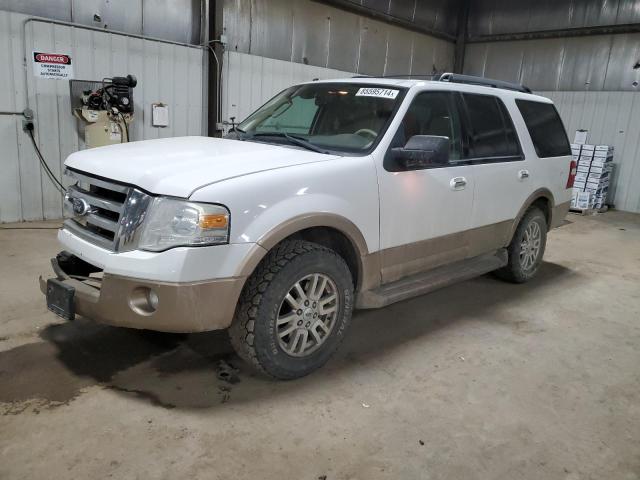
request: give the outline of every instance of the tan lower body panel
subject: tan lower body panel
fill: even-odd
[[[163,283],[105,274],[100,290],[80,281],[69,278],[63,281],[75,288],[74,303],[77,314],[105,324],[122,327],[184,333],[206,331],[227,328],[232,322],[236,305],[246,278],[219,279],[212,281],[192,283]],[[158,305],[154,311],[147,307],[143,293],[147,288],[152,290],[158,295]],[[40,284],[42,292],[46,292],[46,281],[41,278]]]
[[[558,227],[562,225],[569,211],[570,207],[570,202],[566,202],[561,204],[557,205],[552,208],[551,217],[551,222],[550,229]]]
[[[447,264],[493,251],[506,245],[514,220],[509,220],[501,222],[406,245],[386,249],[377,253],[381,260],[381,283],[386,284],[414,274],[423,272]]]
[[[466,280],[503,267],[508,261],[507,250],[503,248],[493,252],[434,268],[426,272],[409,276],[403,279],[372,290],[360,292],[356,299],[356,308],[366,309],[379,308],[410,298],[428,293],[456,282]]]
[[[449,264],[491,253],[508,246],[516,227],[517,218],[493,224],[402,246],[387,249],[362,257],[363,268],[367,273],[358,293],[359,300],[357,304],[369,306],[363,308],[370,308],[376,302],[368,300],[372,291],[383,285],[387,285],[415,275],[427,272]],[[570,202],[566,202],[553,207],[551,212],[551,222],[550,229],[561,226],[569,210]]]

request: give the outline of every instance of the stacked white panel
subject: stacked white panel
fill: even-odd
[[[571,207],[577,209],[600,209],[606,205],[613,165],[614,146],[604,145],[572,144],[572,154],[577,163],[577,172],[574,184]]]

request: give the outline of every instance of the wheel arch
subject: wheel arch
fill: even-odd
[[[507,245],[510,243],[520,222],[526,213],[532,206],[536,206],[541,209],[546,218],[548,229],[553,223],[553,215],[555,204],[554,198],[552,192],[545,188],[541,188],[532,193],[523,204],[512,225],[509,233]]]
[[[346,218],[336,214],[322,212],[305,214],[294,217],[271,229],[259,238],[256,244],[241,267],[240,276],[248,278],[255,270],[267,253],[284,240],[296,238],[314,242],[330,248],[343,257],[353,276],[355,289],[359,289],[376,272],[369,272],[367,266],[368,262],[363,261],[369,253],[367,244],[363,234],[355,224]]]

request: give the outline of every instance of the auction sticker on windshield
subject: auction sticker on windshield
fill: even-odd
[[[356,96],[361,96],[376,97],[392,99],[396,98],[399,92],[399,90],[380,88],[376,88],[364,87],[360,88],[356,94]]]

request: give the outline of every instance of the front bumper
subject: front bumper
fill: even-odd
[[[207,331],[227,328],[231,323],[239,296],[246,277],[218,279],[204,282],[176,283],[143,280],[109,274],[104,274],[98,288],[92,283],[68,277],[57,270],[59,280],[75,289],[73,300],[76,314],[105,324],[122,327],[184,333]],[[145,299],[144,292],[153,291],[157,297],[157,306],[150,308]],[[40,276],[40,289],[46,295],[47,281]]]

